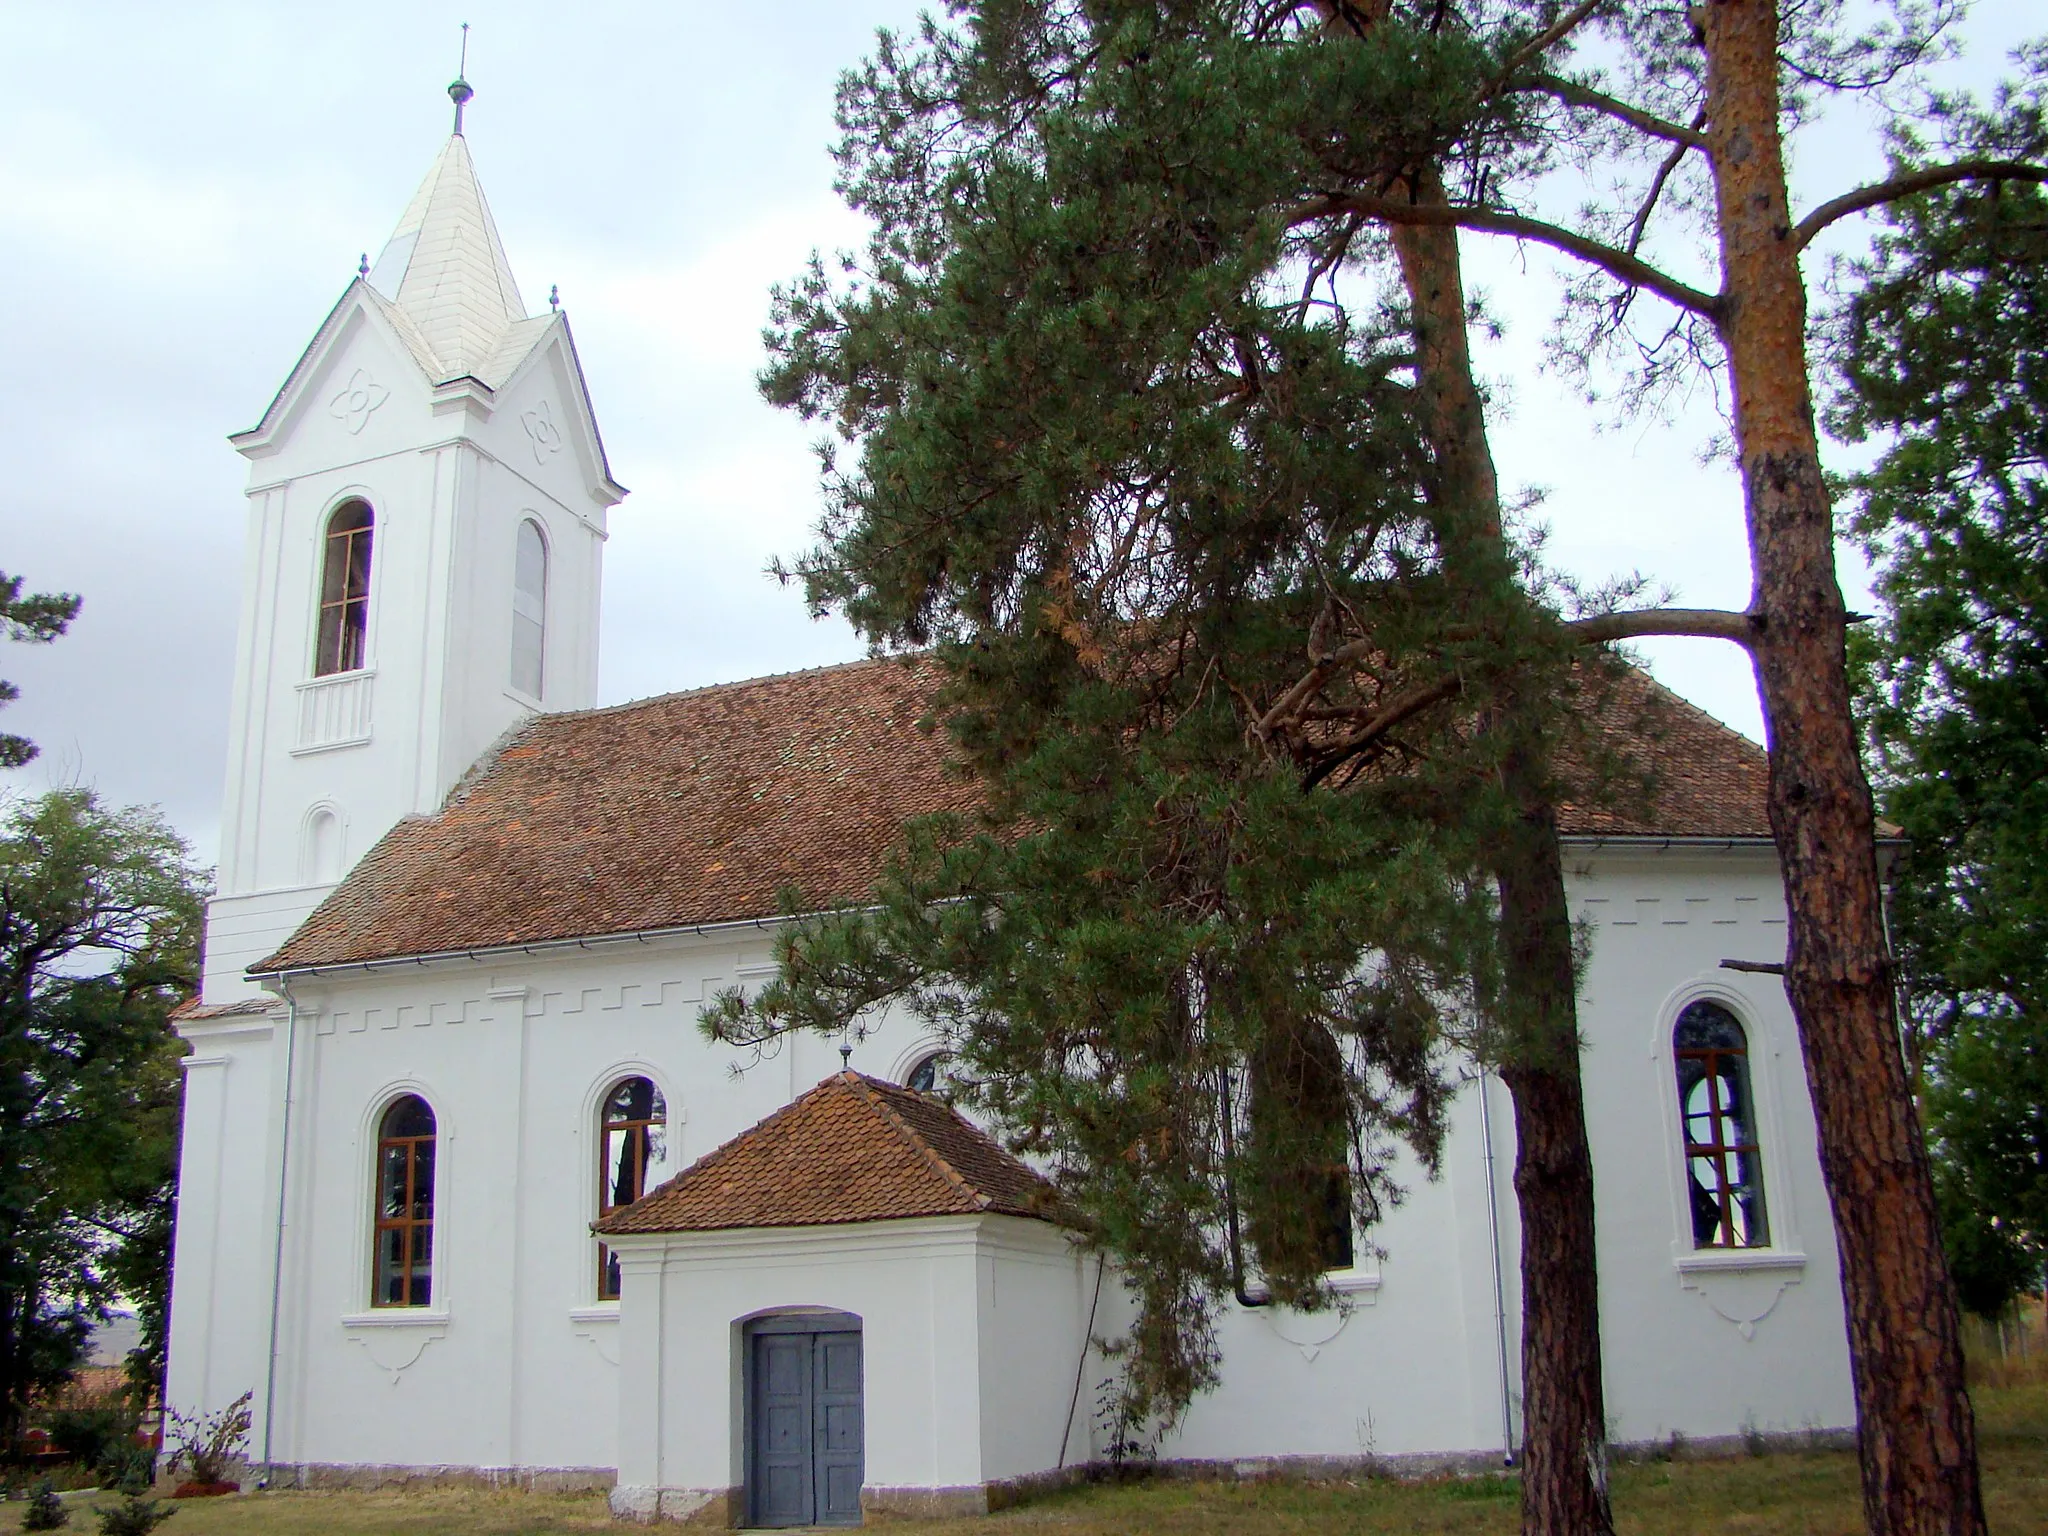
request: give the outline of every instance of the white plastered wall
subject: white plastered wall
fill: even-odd
[[[340,869],[350,867],[401,816],[429,812],[501,733],[536,710],[585,708],[595,699],[602,548],[608,507],[617,500],[588,429],[565,330],[556,325],[498,393],[474,382],[434,388],[371,305],[346,301],[278,421],[242,450],[251,457],[243,604],[232,707],[219,891],[210,906],[205,1001],[219,1004],[254,994],[243,968],[275,948],[334,885],[308,864],[307,817],[319,808],[336,816]],[[375,512],[365,666],[357,672],[314,678],[315,627],[327,522],[337,507],[359,497]],[[510,685],[513,572],[518,525],[528,520],[540,527],[549,555],[543,697],[528,697]]]
[[[819,1310],[849,1313],[861,1319],[864,1368],[864,1483],[871,1490],[968,1491],[1089,1457],[1085,1415],[1069,1413],[1088,1333],[1084,1267],[1063,1234],[1046,1223],[1004,1216],[961,1216],[838,1226],[636,1236],[619,1243],[626,1271],[620,1411],[619,1507],[654,1509],[657,1494],[717,1495],[742,1488],[745,1474],[743,1389],[745,1325],[766,1315]]]
[[[836,1040],[801,1037],[734,1077],[739,1054],[702,1039],[697,1010],[720,987],[771,975],[770,933],[752,926],[685,937],[298,978],[291,1173],[283,1263],[275,1458],[287,1463],[613,1469],[646,1425],[619,1425],[620,1372],[654,1368],[595,1294],[596,1101],[618,1077],[645,1070],[667,1096],[675,1166],[706,1153],[839,1068]],[[1721,958],[1774,959],[1783,954],[1782,902],[1767,850],[1574,850],[1571,894],[1594,943],[1582,1007],[1589,1126],[1595,1159],[1609,1416],[1621,1441],[1847,1425],[1852,1416],[1834,1249],[1796,1041],[1776,978],[1721,971]],[[1222,1459],[1500,1450],[1502,1409],[1489,1193],[1500,1232],[1510,1398],[1519,1383],[1512,1117],[1504,1090],[1488,1085],[1496,1163],[1489,1182],[1475,1086],[1460,1093],[1440,1181],[1409,1177],[1410,1196],[1370,1238],[1387,1252],[1346,1278],[1350,1311],[1305,1317],[1225,1305],[1223,1386],[1196,1403],[1162,1455]],[[263,1388],[275,1222],[282,1055],[270,1020],[187,1027],[193,1045],[174,1311],[172,1402],[214,1406],[249,1388]],[[1677,1007],[1703,987],[1729,1003],[1749,1027],[1774,1246],[1702,1271],[1689,1245],[1668,1038]],[[1072,1402],[1072,1357],[1041,1342],[1092,1295],[1093,1263],[1022,1257],[994,1281],[991,1310],[959,1291],[965,1356],[1004,1361],[977,1385],[926,1375],[919,1391],[969,1393],[946,1417],[958,1447],[886,1473],[913,1487],[999,1479],[1045,1454],[1003,1428],[1050,1421],[1003,1394]],[[375,1111],[406,1084],[426,1094],[444,1124],[435,1307],[410,1318],[376,1317],[368,1306],[368,1195]],[[853,1066],[884,1076],[906,1070],[918,1055],[915,1024],[891,1017],[855,1049]],[[663,1415],[683,1413],[708,1390],[729,1410],[730,1360],[713,1380],[664,1365]],[[1108,1369],[1089,1366],[1075,1413],[1075,1446],[1099,1434],[1095,1397]],[[809,1271],[793,1263],[780,1302],[864,1308],[794,1284]],[[1096,1328],[1113,1334],[1124,1302],[1112,1273]],[[770,1303],[753,1290],[718,1326]],[[663,1466],[667,1487],[705,1487]]]

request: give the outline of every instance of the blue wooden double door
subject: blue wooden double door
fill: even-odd
[[[862,1337],[857,1319],[842,1315],[768,1318],[752,1326],[748,1349],[749,1384],[748,1519],[756,1527],[860,1524],[864,1458]]]

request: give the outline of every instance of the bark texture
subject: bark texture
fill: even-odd
[[[1770,0],[1715,0],[1699,9],[1708,63],[1708,131],[1725,283],[1721,324],[1729,354],[1752,555],[1755,665],[1770,745],[1770,812],[1789,910],[1786,989],[1798,1023],[1840,1254],[1855,1391],[1865,1516],[1872,1536],[1975,1536],[1985,1530],[1971,1408],[1965,1391],[1957,1312],[1942,1253],[1927,1155],[1906,1076],[1883,937],[1872,803],[1853,728],[1844,655],[1845,613],[1834,570],[1832,510],[1820,466],[1805,354],[1805,298],[1782,166],[1777,69],[1780,17]]]
[[[1509,696],[1491,712],[1492,728],[1507,737],[1502,780],[1518,814],[1514,834],[1504,840],[1493,868],[1501,893],[1506,980],[1519,1012],[1502,1077],[1513,1098],[1517,1143],[1515,1181],[1522,1230],[1523,1530],[1526,1536],[1610,1536],[1613,1526],[1606,1485],[1606,1450],[1591,1156],[1584,1116],[1570,923],[1541,731]],[[1442,519],[1446,566],[1465,584],[1477,609],[1510,628],[1531,615],[1501,532],[1497,479],[1469,351],[1457,232],[1449,227],[1397,226],[1391,232],[1418,327],[1419,378],[1446,516]],[[1444,194],[1433,173],[1418,179],[1419,196],[1440,202]]]

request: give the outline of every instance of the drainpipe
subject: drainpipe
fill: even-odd
[[[1482,1070],[1477,1076],[1479,1109],[1486,1177],[1487,1207],[1495,1314],[1503,1466],[1515,1466],[1511,1394],[1498,1197],[1497,1169],[1487,1088],[1489,1074]]]
[[[284,1255],[297,1016],[297,1003],[291,992],[288,977],[281,977],[278,982],[288,1004],[277,1204],[278,1230],[274,1248],[266,1365],[262,1455],[263,1475],[257,1486],[266,1490],[273,1481],[272,1443],[278,1354],[282,1269]]]

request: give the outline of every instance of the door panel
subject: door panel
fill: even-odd
[[[770,1527],[807,1525],[814,1520],[811,1431],[812,1412],[810,1336],[799,1334],[761,1334],[754,1339],[754,1433],[752,1517],[755,1524]]]
[[[822,1524],[857,1524],[860,1520],[859,1492],[863,1478],[863,1443],[861,1334],[848,1332],[813,1335],[816,1400],[815,1444],[817,1520]]]
[[[757,1527],[860,1524],[860,1491],[864,1478],[861,1333],[834,1329],[817,1332],[761,1332],[754,1336],[749,1354],[751,1407],[748,1518]]]

